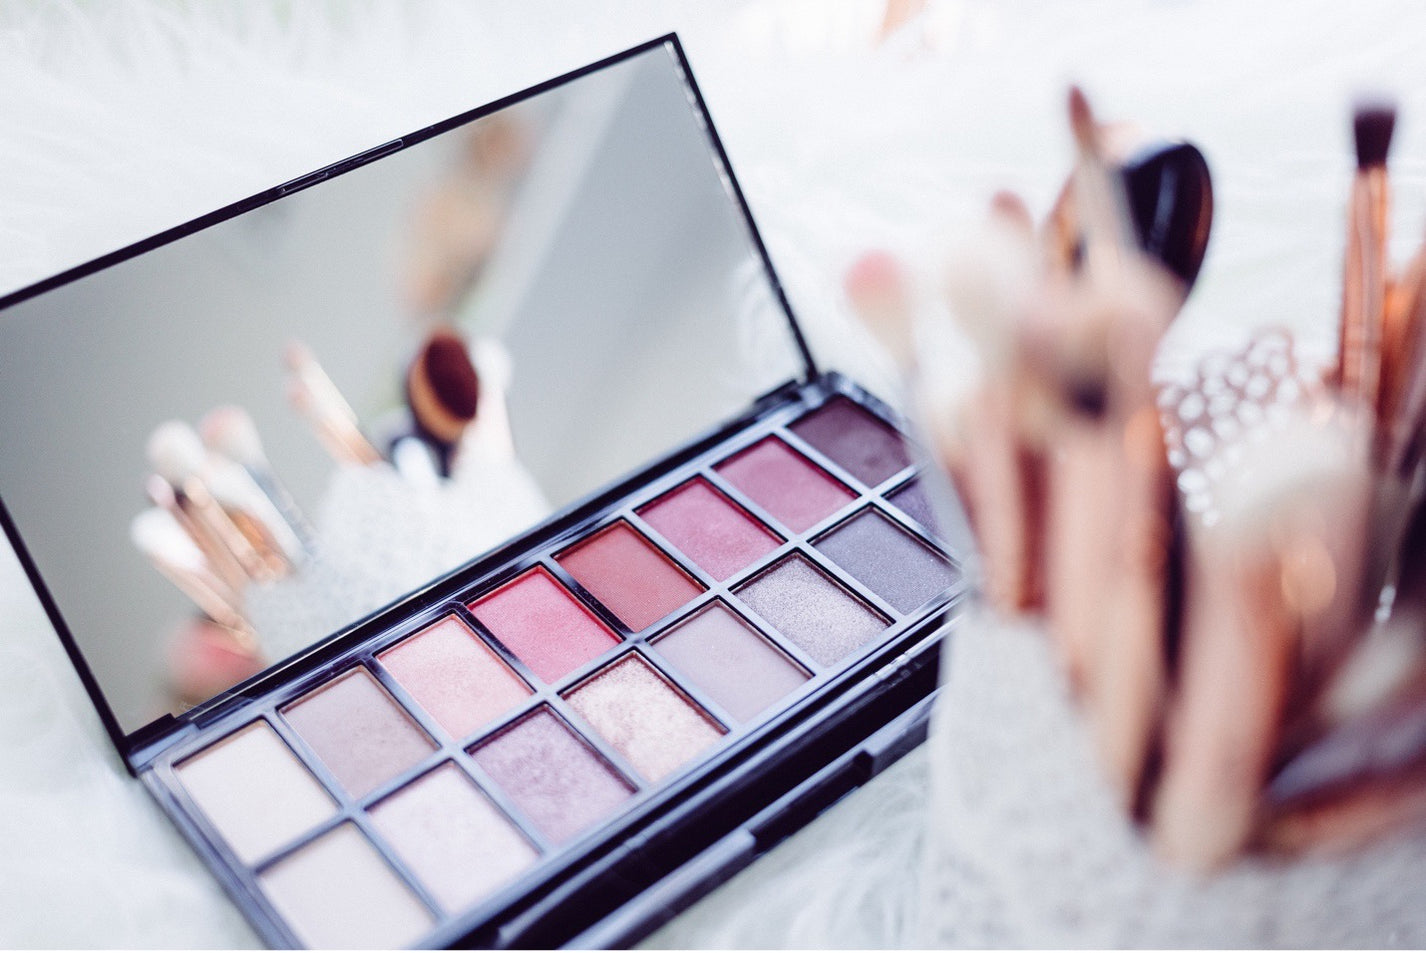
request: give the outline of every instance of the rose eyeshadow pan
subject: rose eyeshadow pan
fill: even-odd
[[[638,511],[641,518],[698,566],[719,582],[727,579],[778,547],[781,540],[703,479],[699,478],[678,487]]]
[[[541,707],[470,751],[474,760],[526,815],[531,823],[552,842],[563,843],[615,812],[634,792],[634,787],[617,774],[589,745],[572,732],[548,707]]]
[[[434,744],[364,667],[359,667],[312,691],[282,711],[285,718],[350,794],[359,798],[417,763],[434,751]]]
[[[451,615],[426,628],[377,656],[383,666],[446,731],[455,738],[462,738],[518,705],[531,694],[531,690],[460,617]]]
[[[875,510],[866,509],[815,541],[815,547],[901,613],[912,612],[954,583],[957,575],[947,560]]]
[[[619,642],[619,637],[578,600],[545,569],[537,567],[472,603],[470,608],[476,618],[541,679],[548,683],[554,682]]]
[[[721,738],[723,728],[679,692],[637,654],[630,654],[591,677],[567,695],[568,703],[646,779],[655,783],[680,769]]]
[[[607,607],[633,632],[641,631],[689,602],[703,591],[702,586],[622,519],[595,533],[556,557],[557,562],[587,591]]]
[[[736,590],[738,597],[775,629],[822,666],[834,665],[877,637],[890,623],[800,554],[792,554],[780,560],[770,569]]]
[[[896,432],[865,410],[844,397],[837,397],[789,426],[793,433],[866,485],[875,486],[909,466],[910,460],[904,439]]]
[[[850,504],[856,498],[848,489],[781,439],[769,436],[719,464],[715,468],[719,475],[795,533],[801,533]]]

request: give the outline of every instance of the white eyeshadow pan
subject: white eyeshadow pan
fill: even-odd
[[[333,815],[336,809],[331,797],[269,725],[260,719],[177,765],[175,771],[185,789],[241,861],[251,865]]]
[[[460,769],[450,762],[416,780],[369,811],[379,831],[445,910],[455,913],[488,895],[534,863],[538,856],[533,847]]]
[[[343,823],[266,870],[258,878],[265,893],[305,946],[322,949],[387,949],[408,946],[433,926],[433,916],[385,862],[362,833],[352,823]]]

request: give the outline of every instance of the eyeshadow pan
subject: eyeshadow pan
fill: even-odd
[[[484,898],[534,863],[538,853],[461,770],[448,762],[377,804],[370,812],[377,829],[445,910],[454,913]]]
[[[233,733],[176,766],[175,771],[185,790],[217,829],[240,860],[250,865],[335,814],[335,802],[266,721],[259,720]]]
[[[926,528],[939,536],[940,532],[932,504],[920,480],[914,480],[886,496],[896,507]]]
[[[723,604],[718,601],[661,636],[654,644],[659,653],[685,674],[690,683],[705,693],[740,721],[747,721],[796,689],[810,677],[807,673]]]
[[[837,397],[791,425],[789,429],[867,486],[875,486],[909,465],[910,460],[903,437],[865,410],[844,397]]]
[[[900,612],[909,613],[944,591],[955,581],[957,575],[947,560],[894,524],[891,520],[872,509],[866,509],[816,541],[816,548]]]
[[[475,761],[515,803],[542,834],[560,844],[613,813],[635,790],[589,746],[547,708],[541,708],[470,751]]]
[[[633,653],[598,673],[566,696],[570,705],[645,778],[656,783],[676,771],[719,740],[722,732],[713,720],[669,685],[647,662]]]
[[[737,590],[738,596],[756,613],[822,666],[834,665],[877,637],[887,626],[888,622],[802,556],[794,554],[781,560],[770,569]]]
[[[776,548],[782,541],[705,481],[699,478],[678,487],[639,511],[641,517],[697,565],[718,581],[725,580]]]
[[[535,568],[471,604],[470,608],[480,622],[487,628],[540,678],[547,682],[554,682],[619,642],[619,637],[582,604],[543,568]]]
[[[777,437],[767,437],[716,466],[717,472],[769,513],[794,532],[801,533],[849,504],[855,497],[847,488]]]
[[[383,860],[363,834],[352,823],[343,823],[261,873],[258,878],[263,890],[303,944],[311,948],[341,949],[358,948],[388,949],[409,946],[432,926],[432,915]]]
[[[557,556],[557,561],[586,590],[607,607],[632,631],[640,631],[684,605],[702,592],[702,587],[626,522],[618,521]]]
[[[313,691],[283,711],[283,715],[349,793],[358,798],[420,761],[435,748],[431,741],[365,669],[361,666]]]
[[[465,622],[452,614],[398,644],[379,656],[382,665],[451,736],[461,738],[513,708],[531,694],[530,689]]]

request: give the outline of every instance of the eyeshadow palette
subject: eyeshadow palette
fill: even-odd
[[[842,373],[818,369],[774,274],[675,38],[668,37],[391,142],[0,301],[0,440],[36,448],[26,459],[0,458],[0,517],[122,756],[267,942],[279,947],[542,946],[633,943],[759,855],[922,738],[940,645],[965,586],[966,527],[930,504],[940,492],[898,413]],[[264,423],[272,460],[249,468],[264,487],[280,468],[293,489],[270,495],[276,512],[301,501],[319,517],[295,521],[289,550],[204,548],[204,500],[248,516],[230,497],[173,471],[150,437],[152,514],[132,515],[143,427],[238,398]],[[420,414],[422,357],[401,371],[390,364],[399,326],[431,322],[430,312],[479,341],[479,410],[468,435],[441,444]],[[311,405],[344,387],[357,405],[315,424],[316,444],[281,415],[265,364],[285,352]],[[167,664],[171,634],[197,632],[249,667],[201,685]],[[449,266],[440,228],[458,212],[495,226],[483,257]],[[199,545],[185,562],[139,531],[168,518]],[[321,382],[285,342],[297,332],[333,356]],[[44,366],[93,359],[70,377],[97,381],[91,393],[55,389]],[[144,364],[125,342],[161,333],[173,351]],[[110,341],[87,358],[63,343],[92,336]],[[400,378],[407,417],[385,405]],[[475,212],[460,205],[476,193],[498,197]]]
[[[269,903],[296,943],[311,947],[420,944],[484,903],[497,905],[580,850],[593,836],[643,808],[817,696],[818,690],[949,602],[961,587],[957,566],[925,527],[895,504],[917,477],[901,434],[841,392],[813,410],[826,382],[619,501],[478,578],[328,664],[330,675],[273,691],[157,759],[150,775],[207,841],[229,856],[242,890]],[[809,523],[808,510],[784,506],[786,484],[836,487],[836,505]],[[340,868],[359,881],[347,907],[321,903],[322,880]],[[836,439],[820,449],[801,434],[831,408],[847,423]],[[759,471],[746,461],[771,447],[773,466]]]

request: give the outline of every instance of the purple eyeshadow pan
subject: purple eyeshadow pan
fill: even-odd
[[[910,613],[949,588],[958,576],[947,560],[875,510],[868,508],[815,541],[817,549],[900,612]]]
[[[794,532],[801,533],[851,503],[856,497],[843,485],[777,437],[767,437],[716,466],[716,470],[721,476]]]
[[[801,555],[792,554],[735,591],[740,599],[784,636],[822,666],[835,665],[881,634],[888,625],[887,621]]]
[[[602,758],[547,708],[539,709],[470,751],[475,761],[501,787],[537,828],[553,842],[562,843],[614,813],[635,791]]]
[[[434,744],[364,667],[359,667],[311,692],[283,711],[285,718],[350,794],[359,798],[422,760],[434,750]]]
[[[939,530],[933,506],[920,480],[914,480],[888,495],[887,499],[903,512],[929,530],[939,535]]]
[[[791,425],[790,430],[866,485],[874,487],[909,465],[911,461],[902,436],[862,408],[844,397],[837,397]]]

